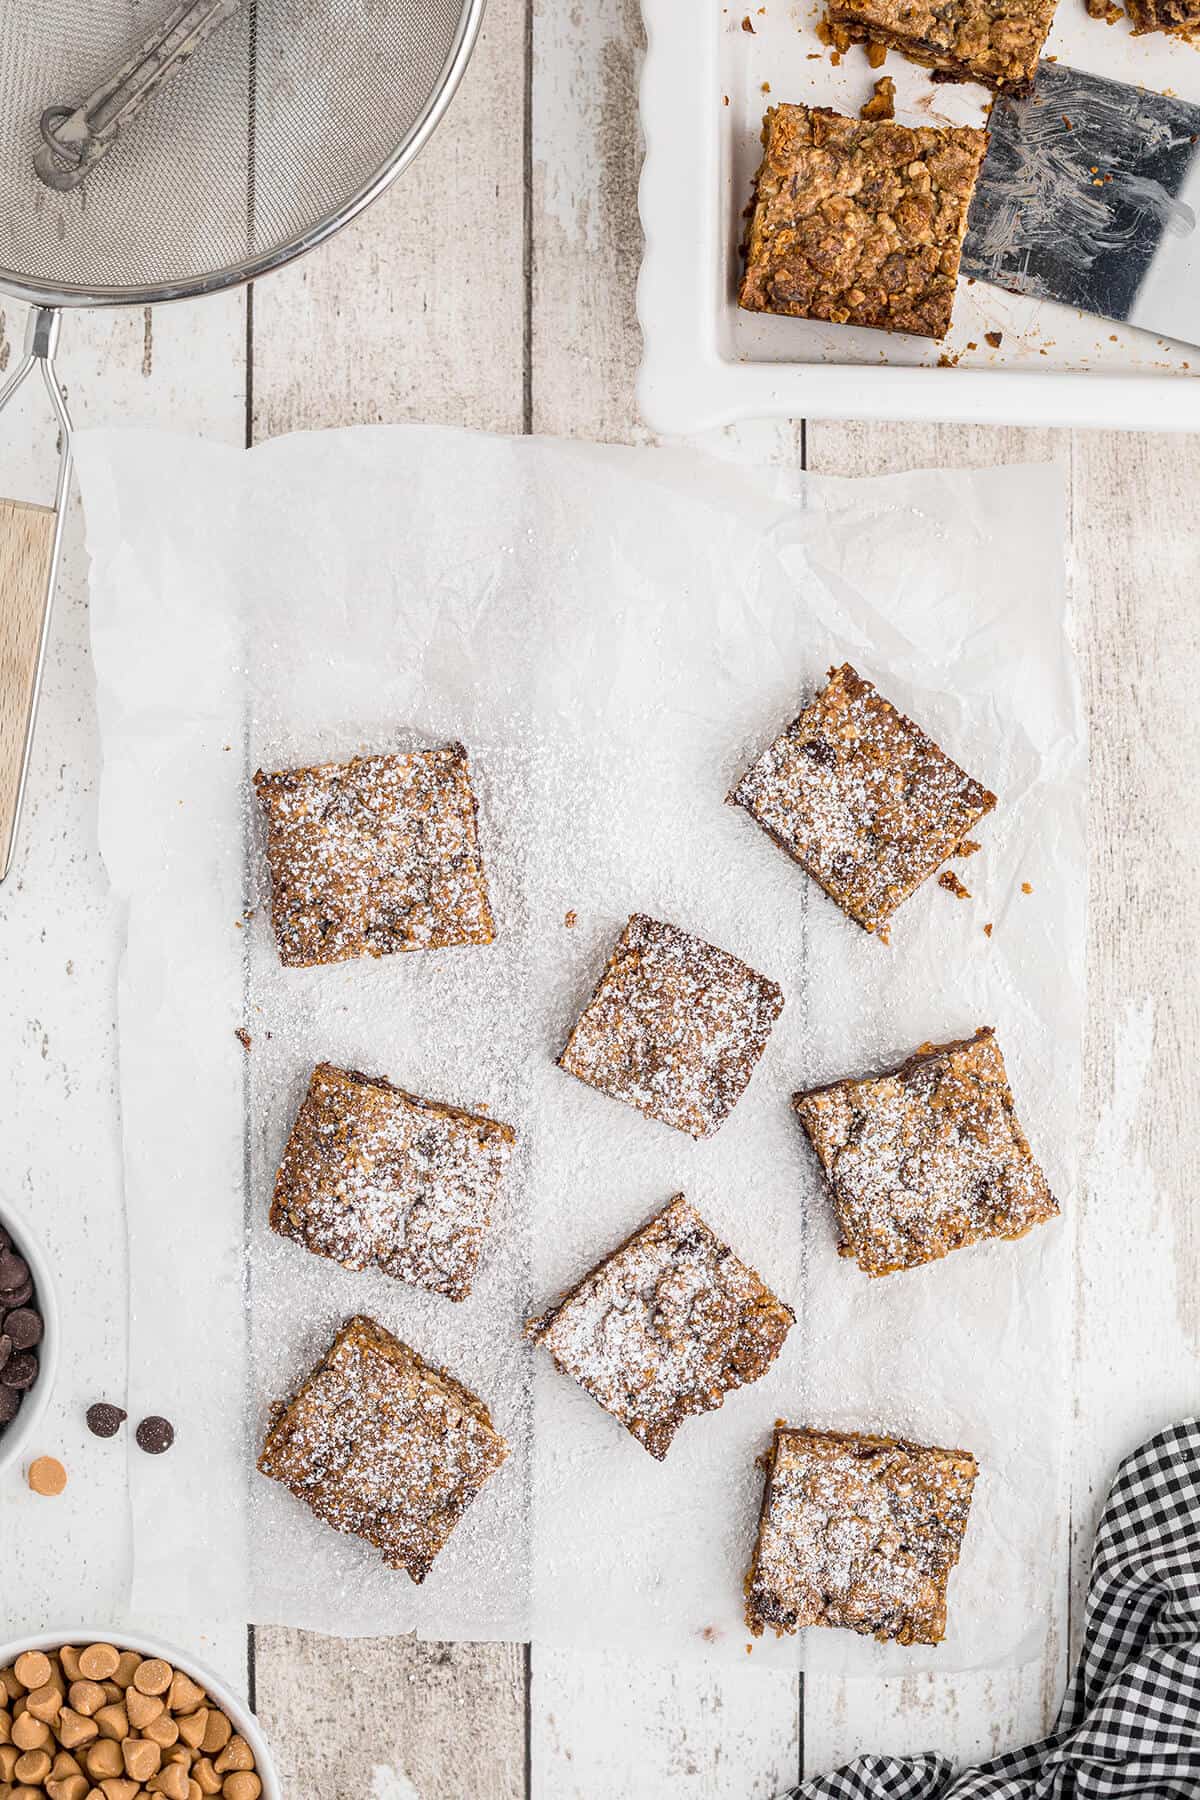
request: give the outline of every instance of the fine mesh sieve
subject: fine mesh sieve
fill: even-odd
[[[35,158],[45,155],[44,115],[64,118],[109,81],[174,16],[168,0],[0,0],[0,290],[33,304],[25,356],[0,393],[1,410],[34,368],[43,370],[64,445],[58,492],[53,509],[0,500],[0,882],[9,873],[28,762],[69,473],[70,423],[52,372],[60,307],[150,304],[208,293],[259,276],[324,240],[384,190],[424,144],[453,94],[477,36],[484,0],[249,0],[222,8],[218,25],[146,100],[79,185],[59,192],[35,172]]]

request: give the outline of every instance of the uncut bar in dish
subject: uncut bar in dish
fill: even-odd
[[[287,1487],[323,1523],[364,1540],[382,1552],[384,1563],[421,1583],[476,1496],[505,1459],[508,1449],[482,1400],[446,1372],[430,1364],[370,1318],[360,1315],[347,1320],[331,1347],[272,1424],[257,1464],[260,1472]]]
[[[822,108],[782,104],[768,110],[763,127],[764,156],[757,176],[739,302],[741,308],[942,339],[949,329],[968,210],[986,143],[986,132],[971,127],[907,127],[891,121],[862,121]]]
[[[1009,95],[1026,95],[1031,89],[1042,50],[1053,21],[1056,0],[829,0],[828,21],[834,32],[889,48],[932,70],[936,81],[978,82]]]
[[[802,866],[853,921],[887,942],[889,922],[898,907],[955,852],[979,820],[996,805],[996,796],[960,768],[918,725],[901,713],[847,663],[830,671],[827,684],[746,772],[727,800],[744,808],[787,854]]]
[[[1058,1207],[1017,1118],[1003,1059],[992,1030],[985,1027],[968,1039],[923,1047],[890,1073],[859,1079],[848,1078],[795,1095],[793,1105],[826,1175],[841,1235],[839,1251],[872,1277],[914,1268],[985,1239],[1017,1239],[1058,1214]]]
[[[778,1636],[812,1626],[840,1627],[901,1644],[938,1644],[945,1635],[948,1579],[960,1555],[978,1468],[970,1452],[919,1445],[901,1438],[794,1428],[780,1424],[766,1458],[766,1478],[757,1541],[746,1585],[746,1620],[755,1636],[770,1625]]]
[[[378,1265],[386,1274],[460,1301],[469,1294],[494,1203],[516,1140],[513,1128],[488,1117],[410,1094],[385,1080],[324,1063],[317,1066],[284,1151],[276,1181],[269,1222],[276,1232],[355,1271]]]
[[[744,1092],[784,1003],[780,987],[735,956],[669,924],[634,913],[619,938],[591,998],[574,1027],[558,1062],[563,1070],[596,1089],[700,1140],[717,1132]]]
[[[656,1460],[666,1456],[676,1431],[687,1417],[719,1408],[728,1392],[760,1378],[776,1357],[796,1316],[712,1230],[680,1194],[664,1210],[624,1242],[545,1314],[528,1322],[525,1335],[549,1350],[556,1364],[617,1419]]]
[[[254,783],[266,823],[273,924],[281,962],[292,967],[326,964],[357,957],[493,942],[494,927],[477,835],[476,809],[466,749],[459,743],[436,749],[358,757],[347,763],[256,773]]]

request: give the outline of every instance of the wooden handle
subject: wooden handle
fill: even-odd
[[[48,585],[56,516],[52,508],[0,499],[0,882],[8,873],[14,850],[24,768],[33,725],[33,712],[45,617],[50,600]]]

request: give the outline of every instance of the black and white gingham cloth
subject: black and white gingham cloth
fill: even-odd
[[[1100,1521],[1093,1553],[1082,1654],[1053,1732],[1041,1742],[955,1775],[946,1759],[933,1754],[907,1759],[871,1755],[795,1789],[791,1800],[1098,1800],[1200,1800],[1200,1420],[1189,1420],[1161,1432],[1128,1458],[1120,1468]]]

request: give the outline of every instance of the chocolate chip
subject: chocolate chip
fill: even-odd
[[[125,1410],[107,1402],[99,1402],[92,1405],[87,1409],[86,1420],[89,1430],[98,1437],[107,1439],[115,1436],[121,1425],[128,1416]]]
[[[0,1251],[0,1293],[7,1293],[18,1288],[29,1276],[28,1266],[22,1258],[10,1248]]]
[[[38,1362],[36,1356],[28,1352],[20,1352],[11,1356],[0,1375],[0,1384],[11,1389],[26,1390],[31,1387],[36,1379],[38,1371]]]
[[[5,1314],[3,1321],[3,1332],[12,1339],[13,1347],[19,1351],[30,1350],[39,1343],[43,1335],[43,1322],[40,1314],[33,1308],[22,1307]]]
[[[15,1289],[0,1293],[0,1307],[7,1308],[12,1308],[24,1306],[30,1301],[33,1295],[33,1282],[29,1276]]]
[[[175,1433],[173,1425],[165,1418],[152,1414],[141,1421],[136,1430],[136,1442],[141,1449],[148,1454],[155,1455],[161,1454],[170,1448],[174,1441]]]
[[[0,1384],[0,1425],[4,1425],[10,1422],[16,1415],[20,1407],[22,1399],[21,1393],[14,1389]]]

